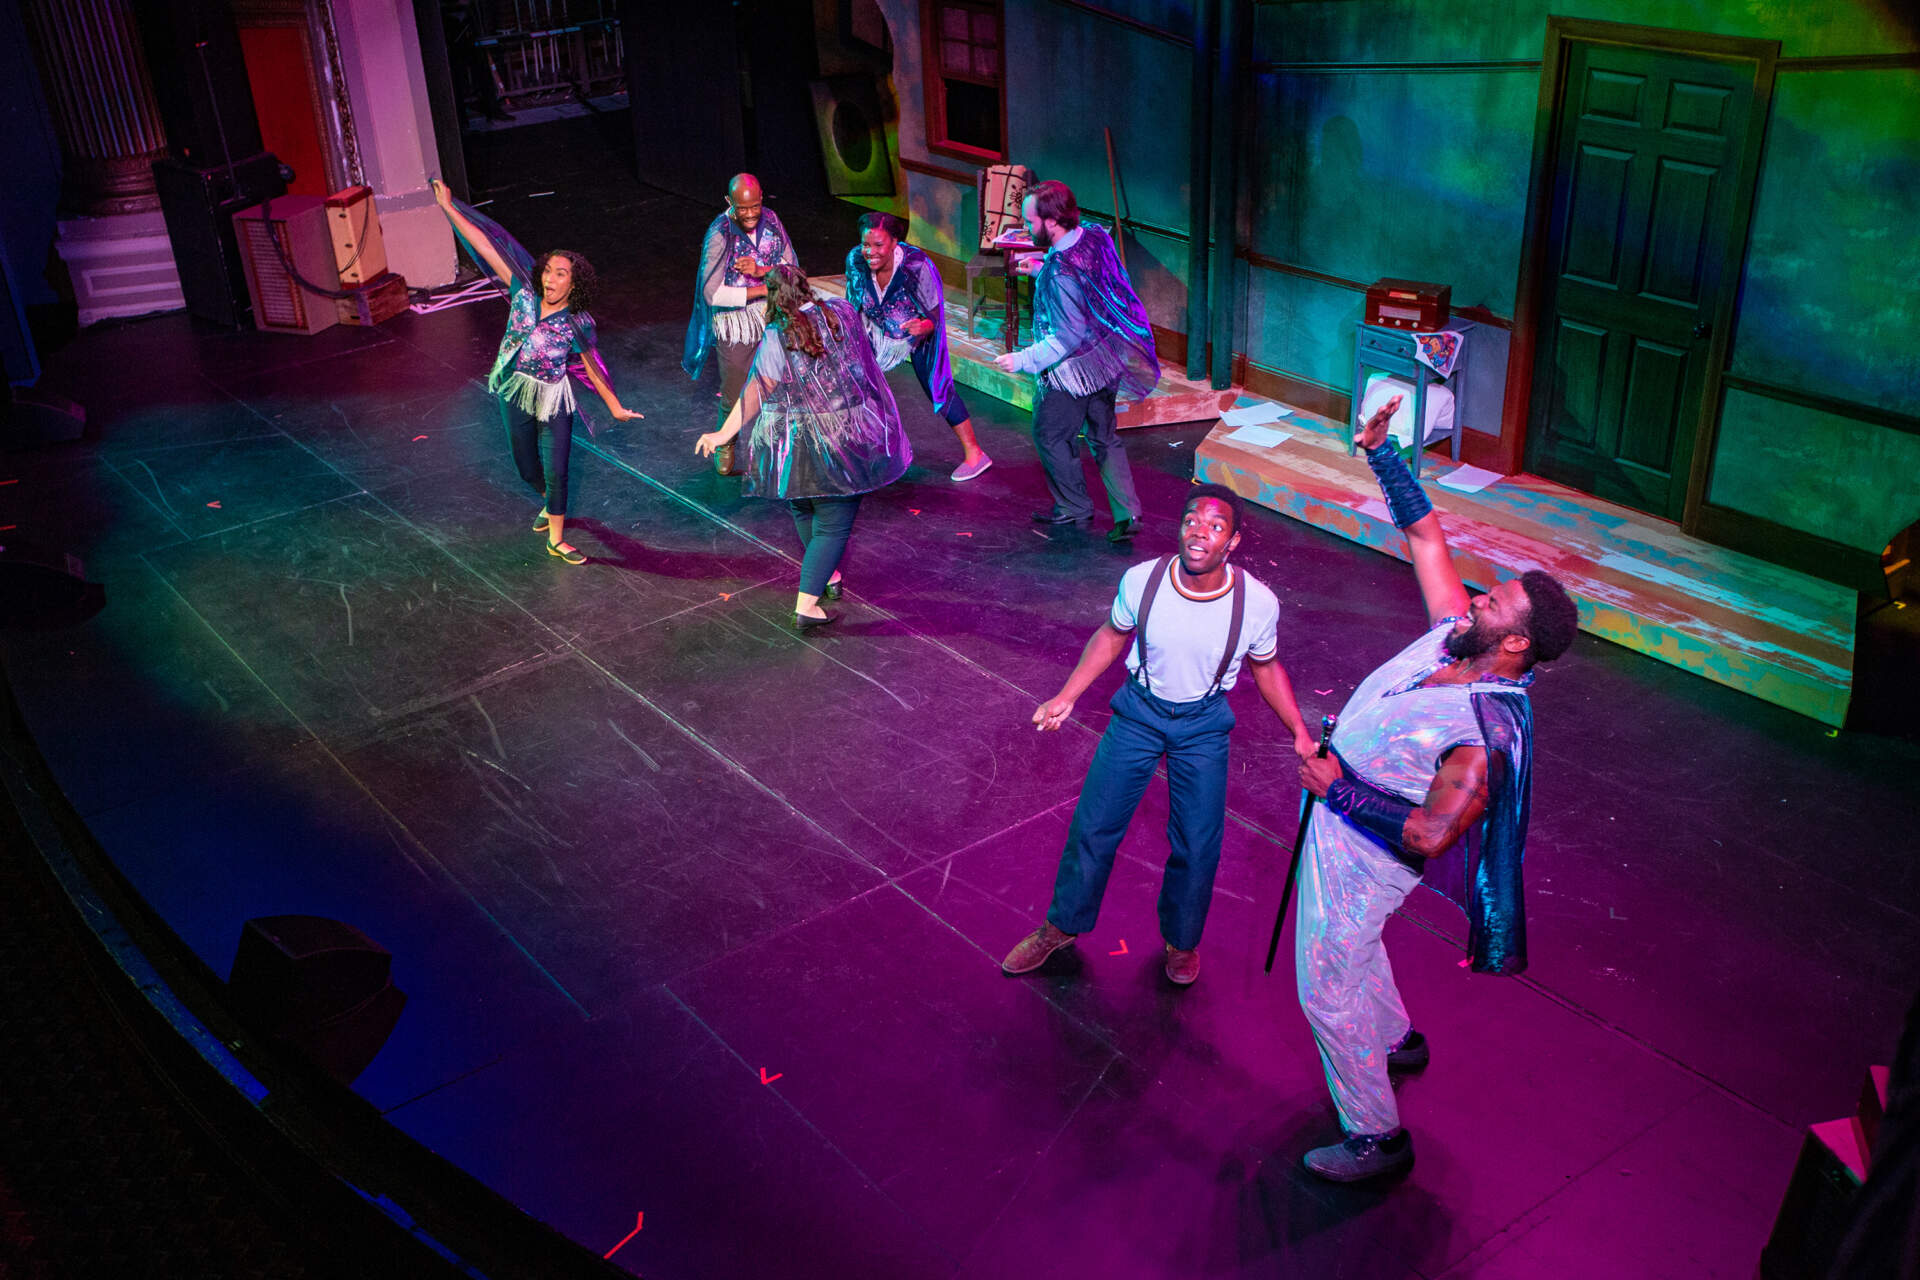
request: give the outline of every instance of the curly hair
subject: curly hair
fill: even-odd
[[[796,266],[782,264],[773,268],[766,277],[767,297],[770,311],[769,324],[781,330],[788,346],[796,348],[817,359],[824,355],[824,345],[811,317],[803,314],[803,309],[817,300],[805,274]],[[822,306],[820,310],[835,341],[840,340],[840,326],[831,308]]]
[[[597,285],[597,274],[587,258],[574,250],[554,249],[541,256],[535,266],[534,277],[536,283],[541,279],[548,264],[555,257],[565,258],[571,266],[572,279],[566,305],[575,312],[589,312]]]
[[[1571,645],[1578,629],[1578,608],[1561,583],[1547,571],[1535,569],[1521,574],[1520,581],[1530,604],[1524,631],[1530,639],[1529,653],[1532,661],[1551,662],[1563,655]]]

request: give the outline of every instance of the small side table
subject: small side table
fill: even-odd
[[[1455,317],[1441,328],[1462,334],[1462,346],[1451,376],[1444,380],[1417,358],[1414,331],[1356,323],[1353,405],[1346,424],[1347,452],[1354,455],[1358,413],[1365,394],[1365,369],[1372,368],[1412,381],[1414,388],[1412,411],[1415,428],[1409,468],[1417,477],[1426,444],[1425,400],[1427,388],[1432,382],[1449,386],[1454,392],[1454,417],[1451,435],[1451,460],[1459,462],[1467,402],[1465,371],[1475,348],[1470,335],[1477,326],[1473,321]]]
[[[1005,324],[1004,328],[1005,350],[1010,353],[1017,349],[1020,328],[1019,309],[1019,275],[1016,268],[1018,254],[1037,252],[1037,246],[1026,240],[1011,240],[1003,238],[995,243],[1003,250],[1003,266],[1005,281]]]

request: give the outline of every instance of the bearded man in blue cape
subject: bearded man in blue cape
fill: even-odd
[[[1159,369],[1151,325],[1105,230],[1082,223],[1074,193],[1063,183],[1049,180],[1035,185],[1022,203],[1023,219],[1034,244],[1047,251],[1036,267],[1030,259],[1019,266],[1022,274],[1034,275],[1034,344],[995,358],[1002,371],[1032,373],[1040,379],[1032,429],[1052,502],[1032,517],[1039,524],[1060,525],[1091,521],[1094,510],[1078,456],[1081,431],[1098,466],[1114,522],[1107,539],[1116,543],[1129,541],[1137,529],[1142,509],[1116,422],[1118,398],[1143,399],[1158,381]]]
[[[1405,1172],[1413,1163],[1412,1139],[1402,1125],[1390,1075],[1426,1066],[1429,1046],[1412,1026],[1395,985],[1382,940],[1385,921],[1433,866],[1430,883],[1466,909],[1473,971],[1515,976],[1527,966],[1521,868],[1528,822],[1533,721],[1528,694],[1536,663],[1558,659],[1577,633],[1577,608],[1556,578],[1533,568],[1471,598],[1456,571],[1439,517],[1386,434],[1397,396],[1367,420],[1358,435],[1395,525],[1404,531],[1429,617],[1429,630],[1363,680],[1342,710],[1328,756],[1302,755],[1302,785],[1317,797],[1300,856],[1295,972],[1300,1002],[1312,1029],[1345,1138],[1304,1155],[1306,1169],[1325,1180],[1352,1182]],[[1464,853],[1442,857],[1466,836]]]

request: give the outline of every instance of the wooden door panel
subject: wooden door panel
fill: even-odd
[[[1588,122],[1610,122],[1638,128],[1643,112],[1643,101],[1648,82],[1646,75],[1632,74],[1589,66],[1582,90],[1581,119]]]
[[[1664,157],[1657,163],[1645,241],[1647,245],[1637,293],[1646,302],[1670,304],[1687,312],[1682,322],[1689,326],[1702,303],[1701,290],[1712,228],[1710,220],[1720,168]]]
[[[1564,278],[1602,287],[1617,288],[1620,282],[1620,251],[1624,236],[1633,154],[1610,147],[1585,146],[1578,152],[1569,191],[1568,227],[1561,273]]]
[[[1600,440],[1602,397],[1610,331],[1606,328],[1582,324],[1560,316],[1553,344],[1557,355],[1550,395],[1559,437],[1569,446],[1593,450]]]
[[[1676,134],[1688,134],[1716,139],[1726,139],[1729,123],[1729,111],[1735,95],[1725,85],[1697,83],[1680,79],[1669,82],[1663,129]]]
[[[1686,427],[1681,418],[1681,398],[1688,381],[1688,349],[1637,337],[1626,362],[1622,422],[1618,447],[1618,457],[1665,476],[1677,437]]]
[[[1533,385],[1550,391],[1534,397],[1528,440],[1530,470],[1676,520],[1682,514],[1703,387],[1707,326],[1716,308],[1731,253],[1728,230],[1734,216],[1731,167],[1738,165],[1752,100],[1751,67],[1654,48],[1578,42],[1571,48],[1555,153],[1558,194],[1549,211],[1550,270],[1543,291]]]

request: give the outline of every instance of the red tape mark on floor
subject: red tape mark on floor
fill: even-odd
[[[207,502],[206,505],[208,508],[217,509],[221,509],[221,502],[218,500]]]
[[[1120,941],[1120,946],[1118,950],[1110,951],[1109,955],[1116,956],[1124,955],[1129,953],[1127,945],[1123,937]]]
[[[602,1258],[609,1258],[637,1235],[642,1228],[645,1213],[641,1211],[636,1213],[636,1225],[629,1233],[604,1254]]]
[[[766,1068],[762,1067],[759,1071],[761,1083],[765,1085],[769,1084],[783,1077],[783,1073],[775,1073],[769,1076]]]

